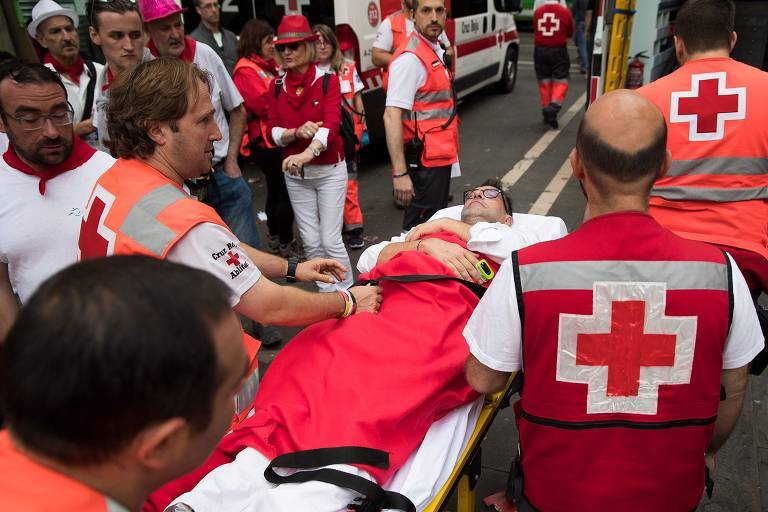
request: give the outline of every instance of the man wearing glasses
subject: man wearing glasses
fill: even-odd
[[[221,6],[217,0],[195,0],[195,5],[196,11],[201,19],[200,24],[189,34],[192,39],[206,44],[212,48],[224,63],[230,76],[232,76],[234,71],[234,67],[238,59],[237,42],[238,44],[237,36],[232,32],[220,26]]]
[[[58,75],[44,65],[15,63],[4,67],[0,73],[0,131],[8,135],[10,146],[0,159],[0,240],[0,341],[4,337],[17,313],[18,301],[24,303],[41,282],[57,271],[77,260],[77,242],[81,219],[90,191],[98,177],[115,162],[109,155],[96,151],[75,136],[73,125],[75,118],[73,106],[67,102],[67,92]]]

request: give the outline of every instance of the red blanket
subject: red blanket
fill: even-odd
[[[364,467],[383,485],[420,444],[431,425],[453,409],[478,397],[465,381],[462,367],[469,353],[462,331],[479,298],[460,283],[451,281],[404,283],[382,281],[383,303],[379,314],[360,314],[341,320],[328,320],[306,328],[283,348],[264,375],[255,402],[255,413],[222,440],[213,456],[196,472],[165,490],[170,500],[188,490],[217,465],[231,461],[244,447],[252,447],[270,459],[287,452],[316,448],[352,445],[379,449],[390,453],[390,466],[387,470]],[[424,254],[410,251],[400,253],[385,264],[379,265],[361,279],[390,275],[433,274],[451,275],[446,266]],[[157,506],[164,506],[169,502],[156,494],[153,498]],[[441,238],[464,245],[459,239],[451,235],[439,234]]]

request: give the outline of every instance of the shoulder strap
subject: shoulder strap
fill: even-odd
[[[416,274],[412,275],[382,276],[376,279],[368,280],[359,283],[362,285],[370,283],[375,285],[382,281],[389,281],[405,283],[444,281],[453,281],[462,284],[475,294],[478,298],[482,298],[486,290],[486,288],[479,284],[454,277],[443,275],[425,275]]]
[[[283,85],[283,78],[277,78],[275,81],[275,98],[278,99]]]
[[[327,93],[328,88],[330,81],[330,79],[332,75],[330,73],[326,73],[323,77],[322,88],[323,95],[324,97]]]
[[[95,88],[97,79],[96,69],[92,61],[88,60],[84,60],[86,66],[90,77],[86,92],[86,98],[81,121],[85,121],[91,117],[95,92]]]

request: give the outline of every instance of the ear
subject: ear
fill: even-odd
[[[732,52],[736,44],[737,40],[737,34],[734,30],[731,35],[731,38],[730,49],[729,53]]]
[[[675,54],[678,61],[681,64],[685,62],[685,56],[686,52],[684,43],[681,38],[680,39],[677,35],[673,36],[675,49]]]
[[[187,450],[189,441],[189,426],[184,419],[176,417],[148,427],[141,431],[136,437],[133,442],[136,458],[142,466],[151,469],[163,469],[173,465]]]
[[[101,46],[101,43],[99,33],[95,29],[93,26],[89,26],[88,29],[90,38],[94,45]]]
[[[512,226],[513,222],[513,216],[509,214],[507,214],[501,222],[509,226]]]
[[[167,133],[171,130],[167,123],[154,122],[150,124],[147,130],[147,133],[149,136],[157,146],[164,146],[167,141]]]
[[[579,181],[583,181],[585,175],[583,165],[579,154],[576,148],[573,148],[570,153],[569,158],[572,169],[572,174],[575,179]]]
[[[44,38],[38,27],[38,30],[35,36],[35,39],[44,49],[48,49],[47,45],[44,42]]]
[[[671,152],[668,148],[665,153],[665,157],[661,167],[660,168],[656,180],[660,179],[667,175],[671,165],[672,159]]]

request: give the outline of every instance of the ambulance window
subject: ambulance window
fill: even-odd
[[[451,18],[459,18],[488,13],[488,0],[462,0],[460,1],[455,1],[451,2]]]

